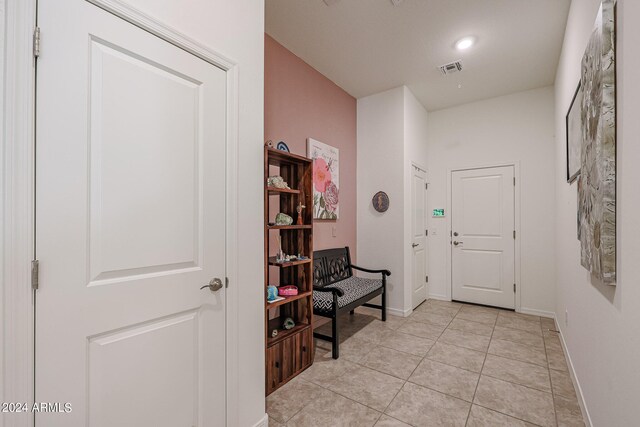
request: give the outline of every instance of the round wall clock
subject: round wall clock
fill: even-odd
[[[374,195],[372,199],[372,203],[374,208],[377,212],[386,212],[389,207],[389,198],[387,194],[383,191],[379,191]]]

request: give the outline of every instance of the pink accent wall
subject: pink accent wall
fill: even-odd
[[[314,250],[349,246],[355,263],[356,256],[356,99],[347,93],[269,36],[265,34],[265,78],[264,83],[265,103],[264,138],[274,142],[285,141],[293,154],[306,155],[306,141],[309,137],[338,148],[340,157],[339,220],[330,222],[315,222],[314,227]],[[332,237],[332,227],[336,228],[336,237]]]

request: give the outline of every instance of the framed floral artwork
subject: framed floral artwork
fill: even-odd
[[[314,220],[337,220],[339,217],[339,149],[308,137],[307,144],[307,156],[313,160],[313,216]]]

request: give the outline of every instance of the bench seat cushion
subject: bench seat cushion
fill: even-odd
[[[381,288],[382,286],[382,280],[363,278],[353,276],[330,285],[326,286],[325,289],[338,288],[344,292],[344,296],[338,297],[338,307],[341,308]],[[313,291],[313,299],[314,311],[328,314],[332,312],[333,296],[332,292],[321,292]]]

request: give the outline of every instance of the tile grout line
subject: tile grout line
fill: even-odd
[[[547,344],[545,339],[544,338],[544,332],[543,335],[543,341],[545,349],[545,355],[547,359],[547,372],[548,372],[551,389],[552,400],[552,404],[554,413],[554,419],[557,427],[558,423],[558,416],[556,408],[555,395],[554,391],[553,390],[553,381],[552,381],[550,372],[551,368],[549,366],[549,359],[547,349]],[[556,326],[554,320],[554,327]],[[563,351],[563,357],[564,355],[564,349]]]
[[[483,369],[484,371],[484,366],[489,353],[488,352],[489,347],[492,339],[493,339],[493,334],[495,330],[495,322],[494,325],[492,329],[491,336],[489,341],[489,345],[487,348],[487,352],[486,352],[484,357],[482,366],[480,370],[480,374],[479,374],[475,389],[474,388],[474,393],[472,397],[471,404],[469,411],[467,415],[467,419],[465,425],[469,422],[469,421],[471,410],[475,401],[475,399],[480,380],[481,380]],[[496,321],[497,323],[497,319],[496,317]]]

